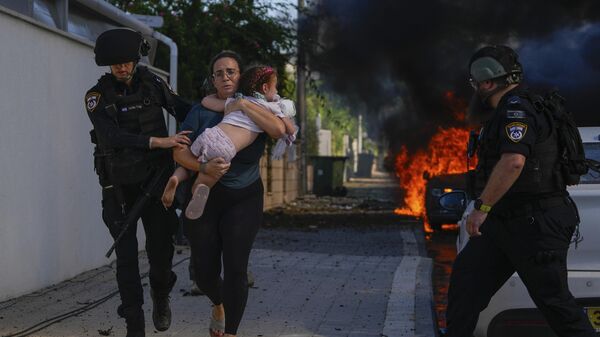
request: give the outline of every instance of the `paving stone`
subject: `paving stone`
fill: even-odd
[[[369,337],[434,336],[431,291],[431,260],[424,257],[423,234],[411,221],[393,226],[361,228],[315,228],[308,230],[277,228],[273,229],[265,228],[260,231],[250,257],[250,269],[256,278],[256,286],[250,289],[248,303],[238,334],[242,337]],[[124,321],[117,317],[116,309],[120,301],[116,291],[115,271],[113,264],[80,275],[68,281],[19,298],[0,303],[0,336],[10,335],[46,320],[55,323],[47,326],[41,324],[28,335],[35,337],[67,337],[100,336],[99,330],[110,330],[112,336],[125,336]],[[144,278],[146,326],[147,336],[207,336],[211,302],[204,296],[189,296],[188,265],[189,250],[183,249],[181,254],[176,255],[174,271],[180,276],[171,295],[173,322],[169,331],[157,333],[152,326],[148,279]],[[148,271],[146,256],[142,253],[140,257],[140,270]],[[66,317],[73,312],[76,317]]]

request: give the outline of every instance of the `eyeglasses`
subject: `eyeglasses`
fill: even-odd
[[[236,76],[239,72],[239,70],[237,69],[231,68],[227,68],[224,70],[218,70],[213,73],[212,76],[213,79],[217,79],[217,78],[221,79],[225,79],[226,76],[229,80]]]

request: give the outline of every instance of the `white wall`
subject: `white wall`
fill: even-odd
[[[332,154],[332,134],[331,130],[330,130],[321,129],[317,131],[318,145],[318,155],[321,156],[331,156]]]
[[[109,262],[103,255],[113,241],[101,219],[100,188],[93,169],[92,150],[88,132],[92,128],[82,103],[85,93],[107,69],[97,67],[94,62],[92,46],[88,43],[69,38],[60,32],[44,29],[19,16],[10,15],[0,7],[0,76],[1,80],[0,101],[0,301],[39,289],[72,277],[84,271],[98,267]]]

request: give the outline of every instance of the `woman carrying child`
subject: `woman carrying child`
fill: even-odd
[[[211,336],[235,336],[244,313],[248,295],[247,282],[247,271],[249,254],[263,217],[263,187],[259,169],[259,161],[264,151],[266,134],[274,138],[284,138],[286,128],[283,120],[270,111],[245,98],[235,100],[227,105],[226,112],[242,111],[264,131],[256,136],[253,142],[235,154],[228,170],[210,189],[204,212],[198,219],[190,219],[184,216],[184,231],[191,245],[194,267],[195,281],[214,305],[211,317],[210,332]],[[233,52],[224,52],[217,55],[211,62],[212,82],[216,90],[216,96],[205,99],[205,105],[210,105],[208,101],[212,99],[220,99],[223,103],[237,91],[240,78],[239,69],[239,57]],[[175,160],[182,166],[189,170],[200,171],[207,165],[202,162],[187,147],[174,152]],[[222,264],[224,275],[221,280],[221,268]]]

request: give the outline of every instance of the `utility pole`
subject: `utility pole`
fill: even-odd
[[[363,152],[363,139],[362,120],[362,115],[363,114],[359,113],[358,118],[358,132],[357,136],[358,142],[358,148],[357,153],[359,154]]]
[[[307,142],[306,131],[307,125],[305,91],[306,87],[305,80],[306,80],[304,43],[300,25],[302,21],[304,5],[304,0],[298,0],[297,31],[297,60],[296,64],[297,86],[297,104],[300,127],[300,138],[301,142],[300,155],[299,190],[301,196],[307,194]]]

